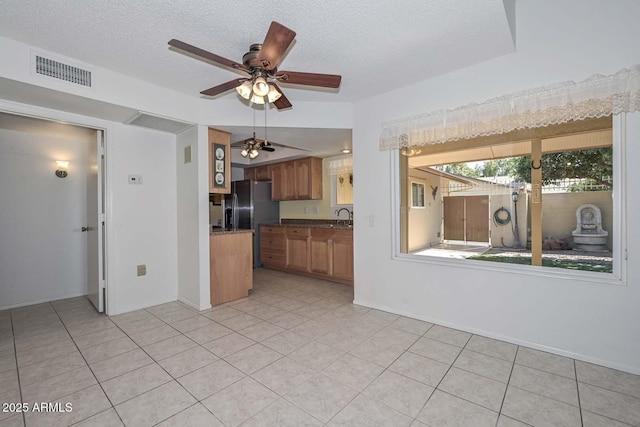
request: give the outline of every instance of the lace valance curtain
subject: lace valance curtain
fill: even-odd
[[[473,103],[450,110],[440,110],[383,123],[380,140],[380,151],[405,147],[444,143],[464,139],[501,134],[528,128],[534,128],[590,118],[599,118],[624,112],[640,111],[640,65],[635,65],[609,76],[595,75],[581,82],[570,81],[501,96],[479,104]]]
[[[353,167],[352,154],[347,154],[349,155],[344,155],[332,157],[325,160],[325,168],[329,175],[338,175],[346,173],[350,173],[353,171]]]

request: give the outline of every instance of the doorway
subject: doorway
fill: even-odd
[[[444,239],[450,241],[479,242],[489,242],[489,200],[488,196],[455,196],[455,197],[443,197],[444,211]]]
[[[4,284],[0,289],[0,310],[78,296],[88,296],[99,312],[105,311],[106,263],[104,247],[106,243],[105,222],[105,184],[104,130],[67,124],[30,116],[0,112],[0,181],[4,183],[0,188],[0,282]],[[67,161],[69,166],[57,165],[55,161]]]

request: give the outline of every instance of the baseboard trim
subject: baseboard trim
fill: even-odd
[[[23,307],[31,305],[35,305],[44,303],[48,303],[66,299],[69,299],[78,297],[87,296],[87,293],[80,293],[78,294],[73,294],[68,296],[56,297],[52,299],[37,300],[33,301],[16,304],[4,306],[0,307],[0,311]]]
[[[184,298],[178,298],[177,301],[186,305],[189,307],[194,309],[200,311],[206,310],[212,307],[210,303],[202,306],[196,304]]]
[[[429,318],[428,316],[421,316],[377,304],[373,304],[360,299],[354,299],[353,304],[399,315],[443,326],[494,339],[538,350],[606,367],[626,372],[640,376],[640,366],[633,366],[622,364],[608,360],[602,359],[549,346],[491,332],[480,329],[470,328],[466,326],[444,321],[440,319]]]

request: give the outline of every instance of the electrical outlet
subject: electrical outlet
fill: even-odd
[[[147,271],[146,270],[146,265],[137,265],[137,276],[142,276],[146,275]]]
[[[308,208],[306,207],[303,208],[303,213],[306,214],[308,213]]]
[[[130,175],[129,174],[128,179],[129,184],[142,184],[142,176],[140,175]]]
[[[316,206],[315,206],[312,208],[313,214],[319,214],[319,208]]]

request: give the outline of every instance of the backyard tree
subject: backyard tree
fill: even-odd
[[[507,158],[503,159],[487,160],[476,166],[476,170],[480,177],[511,176],[513,176],[517,169],[516,169],[520,158]]]
[[[457,164],[452,164],[437,166],[436,169],[447,173],[474,178],[481,176],[478,170],[471,167],[466,163],[455,163]]]
[[[543,184],[548,184],[556,182],[563,179],[586,179],[608,188],[612,187],[611,179],[613,172],[613,166],[612,149],[609,147],[585,150],[554,153],[543,155],[542,160],[542,170]],[[511,174],[514,178],[527,182],[531,182],[531,162],[530,157],[515,157],[514,168]]]

